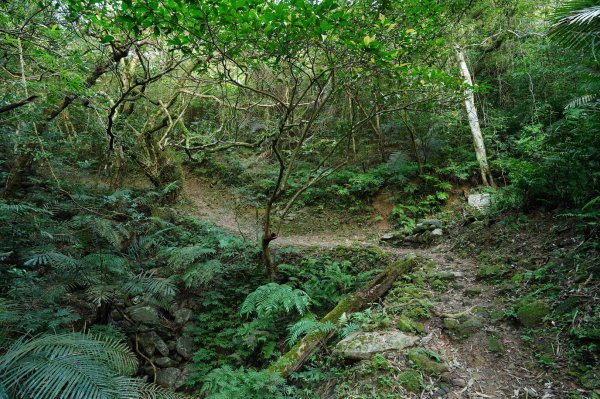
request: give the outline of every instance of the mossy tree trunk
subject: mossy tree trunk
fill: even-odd
[[[321,319],[321,323],[330,322],[337,324],[340,318],[344,313],[348,314],[361,310],[384,295],[391,287],[394,282],[398,277],[411,271],[417,265],[416,256],[410,255],[403,259],[395,261],[376,277],[366,286],[359,291],[347,297],[339,302],[334,309]],[[267,368],[269,371],[279,373],[285,377],[298,370],[306,361],[319,347],[327,342],[335,333],[335,331],[319,333],[310,334],[304,337],[285,354]]]

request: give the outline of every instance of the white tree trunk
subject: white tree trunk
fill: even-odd
[[[472,89],[473,83],[472,78],[466,63],[464,52],[458,45],[455,48],[462,78],[467,86],[464,91],[465,99],[465,106],[467,113],[470,127],[474,142],[474,147],[480,170],[483,183],[488,186],[495,186],[488,162],[484,140],[481,131],[479,120],[475,103],[474,93]]]

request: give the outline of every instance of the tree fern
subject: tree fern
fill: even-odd
[[[260,318],[282,312],[290,313],[294,308],[301,315],[305,313],[310,306],[311,300],[305,292],[299,289],[295,289],[287,285],[282,285],[275,283],[269,283],[259,287],[247,296],[241,307],[240,313],[246,316],[255,313]]]

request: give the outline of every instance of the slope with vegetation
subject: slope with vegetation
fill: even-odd
[[[0,398],[467,398],[600,398],[600,311],[599,292],[600,150],[596,40],[600,27],[600,4],[595,0],[404,0],[400,1],[124,0],[7,0],[0,7]]]

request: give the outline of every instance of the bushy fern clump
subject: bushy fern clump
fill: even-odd
[[[243,315],[248,315],[255,314],[259,318],[269,317],[281,313],[288,313],[294,310],[300,315],[304,314],[310,305],[311,301],[307,294],[303,291],[299,289],[295,289],[288,285],[282,285],[275,283],[269,283],[259,287],[255,291],[248,295],[241,307],[240,312]]]
[[[234,369],[228,366],[223,366],[212,371],[204,378],[203,390],[207,395],[207,399],[246,399],[250,398],[273,399],[290,399],[296,397],[295,393],[295,389],[286,385],[285,379],[276,373],[272,373],[267,371],[257,371],[242,368]]]
[[[33,203],[0,201],[0,233],[4,238],[0,243],[0,326],[4,345],[15,342],[0,359],[0,391],[11,397],[62,398],[167,398],[176,396],[132,377],[137,371],[136,357],[121,341],[130,331],[115,330],[110,322],[112,313],[123,314],[127,307],[137,304],[154,306],[168,318],[172,305],[181,291],[212,287],[217,290],[202,289],[204,306],[222,306],[222,298],[217,300],[219,283],[229,283],[227,276],[238,273],[249,273],[255,258],[254,249],[227,232],[192,218],[179,216],[173,211],[169,220],[153,216],[150,210],[158,204],[151,192],[120,191],[114,193],[54,198],[52,193],[36,193],[37,198],[53,206],[45,207]],[[241,291],[235,310],[237,325],[241,324],[237,307],[245,295],[259,284],[247,278],[249,286]],[[23,334],[34,336],[32,340],[16,339]],[[94,336],[73,331],[94,330]],[[85,207],[76,201],[85,199]]]
[[[181,396],[163,390],[132,377],[137,370],[138,362],[132,351],[124,344],[109,338],[76,333],[65,333],[54,335],[44,335],[29,339],[22,338],[13,343],[4,354],[0,356],[0,397],[30,398],[54,398],[58,397],[66,399],[84,398],[91,399],[135,399],[152,398],[175,399]]]

